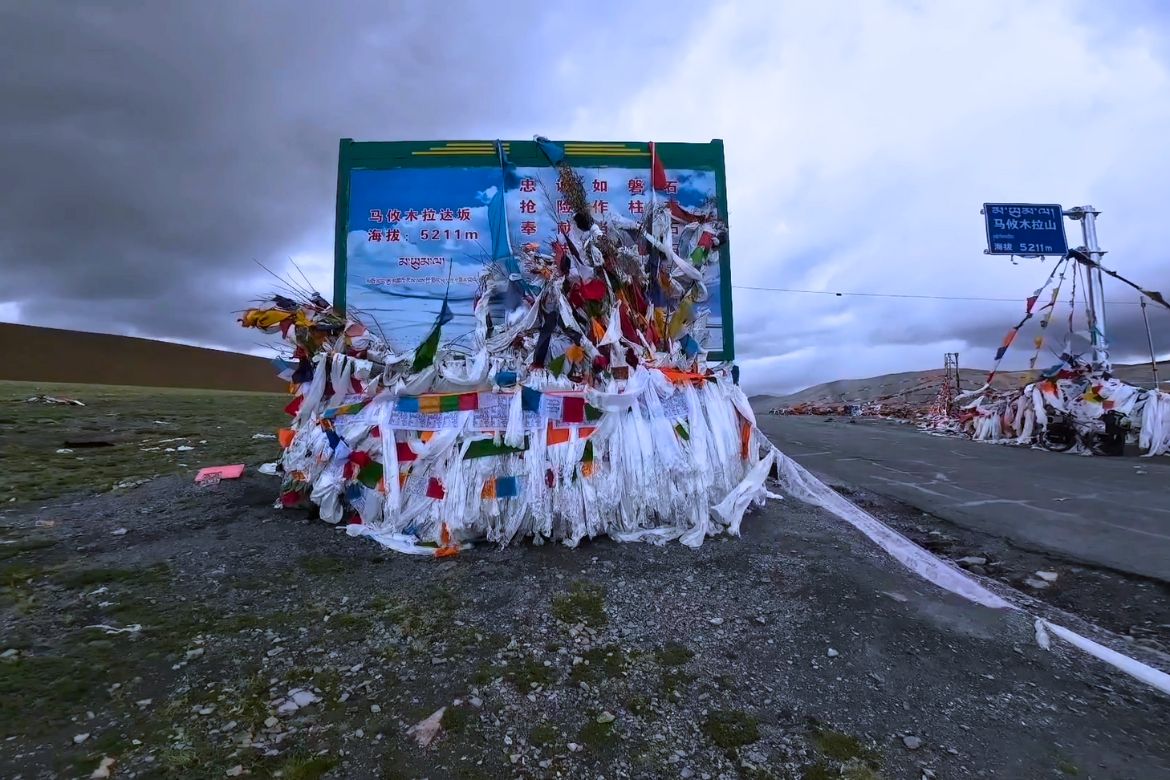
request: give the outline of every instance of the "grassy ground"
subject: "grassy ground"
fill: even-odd
[[[254,433],[271,434],[288,420],[282,409],[287,399],[279,394],[14,382],[0,382],[0,502],[9,503],[43,500],[75,492],[106,492],[126,483],[173,474],[192,474],[204,466],[243,463],[253,466],[275,458],[279,451],[274,438],[252,439]],[[40,395],[75,398],[87,404],[83,407],[26,402],[28,398]],[[109,442],[109,446],[69,446],[69,442]]]

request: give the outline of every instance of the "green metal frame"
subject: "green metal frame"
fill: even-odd
[[[340,140],[339,149],[335,232],[334,305],[343,311],[346,303],[347,250],[350,174],[352,170],[410,168],[476,167],[500,167],[495,141],[357,142],[348,138]],[[718,208],[724,223],[728,224],[727,188],[723,141],[716,139],[708,143],[657,143],[656,152],[670,168],[714,171],[716,178]],[[614,167],[651,169],[651,159],[648,142],[575,142],[563,142],[567,161],[572,167],[591,168]],[[734,360],[734,337],[729,246],[720,248],[722,350],[709,352],[709,358],[716,362]],[[535,141],[502,141],[508,160],[518,167],[552,167]]]

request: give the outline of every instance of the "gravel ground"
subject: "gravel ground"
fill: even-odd
[[[0,516],[0,654],[0,775],[7,777],[86,777],[110,757],[115,777],[716,777],[795,778],[1050,777],[1153,778],[1170,776],[1169,700],[1065,646],[1038,649],[1026,619],[967,604],[904,572],[863,538],[817,510],[784,500],[747,519],[740,539],[710,540],[699,550],[595,541],[574,551],[560,546],[477,547],[447,562],[395,555],[301,514],[271,509],[275,480],[255,476],[202,488],[170,476],[118,493],[12,509]],[[441,732],[424,750],[407,730],[443,707]]]

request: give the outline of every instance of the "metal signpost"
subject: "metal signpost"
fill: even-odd
[[[1106,338],[1103,287],[1103,276],[1100,269],[1100,260],[1104,252],[1097,243],[1095,219],[1099,212],[1090,205],[1072,208],[1066,211],[1058,204],[985,203],[982,210],[984,216],[988,247],[984,254],[1036,257],[1051,255],[1073,258],[1086,266],[1088,317],[1094,367],[1107,372],[1111,369]],[[1081,223],[1084,246],[1069,250],[1063,220],[1065,216]]]

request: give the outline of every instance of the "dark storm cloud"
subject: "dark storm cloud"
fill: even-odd
[[[0,304],[17,302],[22,322],[172,338],[247,348],[254,339],[233,324],[230,312],[246,305],[249,292],[263,293],[273,281],[252,260],[285,271],[285,258],[300,247],[331,237],[338,138],[394,139],[479,137],[536,132],[525,112],[557,105],[557,85],[546,75],[561,46],[534,3],[508,3],[505,17],[494,3],[424,3],[88,3],[10,2],[0,12],[0,107],[0,168],[6,176],[0,195]]]

